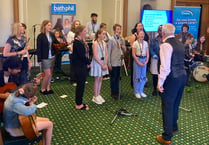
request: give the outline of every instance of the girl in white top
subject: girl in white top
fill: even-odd
[[[68,32],[67,37],[67,42],[70,42],[69,49],[70,52],[68,53],[72,54],[72,45],[74,40],[75,34],[75,28],[80,25],[80,21],[79,20],[75,20],[72,24],[71,29],[72,30]]]
[[[134,91],[136,98],[147,97],[147,95],[143,93],[145,83],[146,83],[147,78],[146,77],[146,69],[149,58],[149,52],[148,43],[142,39],[144,39],[144,33],[143,31],[139,31],[137,35],[137,40],[133,43],[132,50],[132,55],[134,60],[133,65],[133,81]]]
[[[66,37],[71,28],[70,25],[70,20],[67,18],[64,20],[63,29],[65,36]]]
[[[101,87],[102,83],[102,79],[104,75],[108,74],[108,70],[107,63],[108,57],[107,46],[105,42],[104,41],[106,35],[106,31],[102,30],[104,29],[99,29],[96,34],[95,36],[95,40],[93,44],[93,53],[92,66],[90,71],[90,75],[95,77],[94,86],[94,95],[92,101],[96,103],[97,104],[101,104],[105,102],[105,101],[100,94]]]

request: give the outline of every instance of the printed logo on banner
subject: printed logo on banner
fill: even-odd
[[[193,16],[193,12],[189,10],[184,10],[183,12],[182,10],[182,15],[187,16]]]
[[[76,13],[76,4],[62,3],[52,3],[51,6],[51,13],[54,14],[66,14],[75,15]]]

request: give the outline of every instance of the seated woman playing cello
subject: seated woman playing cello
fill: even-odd
[[[34,95],[36,94],[38,90],[37,86],[32,83],[28,83],[24,85],[14,93],[11,93],[4,103],[4,109],[3,113],[4,125],[6,131],[12,136],[16,137],[20,136],[24,136],[23,128],[22,127],[18,118],[19,115],[28,116],[33,115],[36,111],[37,107],[34,103],[37,99],[38,98]],[[37,130],[42,132],[42,137],[43,145],[50,145],[52,136],[53,124],[48,118],[45,118],[37,117],[35,121],[36,126]]]

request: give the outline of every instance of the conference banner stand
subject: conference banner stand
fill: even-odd
[[[68,33],[71,29],[71,24],[73,23],[76,13],[76,4],[66,3],[51,3],[51,14],[52,28],[53,30],[55,26],[63,30],[65,36],[67,36]],[[62,64],[65,64],[70,63],[69,56],[69,52],[67,51],[65,51],[61,53],[63,53],[62,60]]]
[[[174,13],[173,24],[175,25],[176,29],[175,34],[181,33],[182,32],[181,28],[184,23],[188,24],[189,28],[188,32],[190,32],[194,37],[194,39],[197,39],[199,34],[199,23],[200,17],[201,7],[189,7],[179,6],[175,6],[174,9]]]

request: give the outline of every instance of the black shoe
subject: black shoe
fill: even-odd
[[[144,86],[144,87],[148,88],[146,87],[149,87],[147,81]]]
[[[53,94],[55,92],[52,90],[48,90],[50,91],[46,91],[48,95],[49,94]]]
[[[44,95],[47,95],[47,91],[45,90],[46,91],[41,91],[40,89],[40,93]]]
[[[157,96],[157,91],[155,89],[152,93],[153,96]]]
[[[118,99],[118,95],[116,94],[111,94],[111,96],[112,98],[117,100]]]
[[[51,83],[52,83],[56,80],[54,78],[51,78]]]
[[[173,134],[177,134],[178,132],[178,130],[176,130],[172,131]]]
[[[188,82],[187,81],[186,86],[190,87],[192,85]]]

